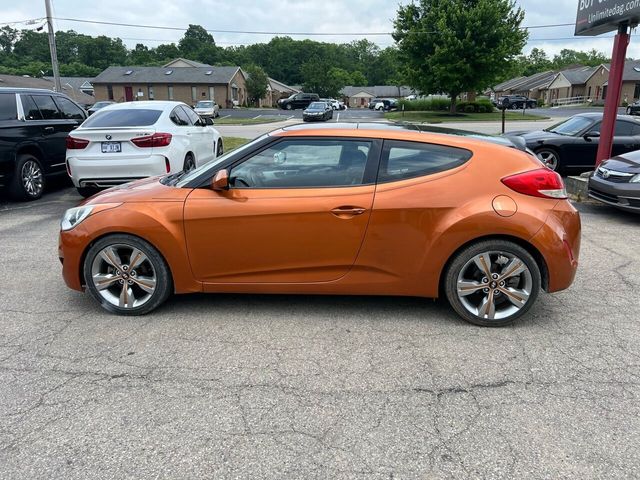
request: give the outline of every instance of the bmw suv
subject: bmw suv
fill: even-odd
[[[0,88],[0,188],[7,190],[11,197],[18,200],[33,200],[41,197],[45,187],[47,178],[53,175],[66,173],[65,159],[66,149],[66,136],[85,120],[87,115],[84,109],[63,94],[44,89]]]

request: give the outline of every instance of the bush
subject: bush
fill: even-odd
[[[464,112],[467,113],[472,113],[476,112],[477,108],[478,110],[480,106],[474,105],[471,103],[470,103],[464,106]]]
[[[429,99],[409,100],[399,100],[399,110],[401,110],[404,104],[404,111],[443,111],[445,112],[450,110],[450,100],[445,98],[433,98]],[[493,111],[494,107],[488,99],[484,98],[481,98],[473,102],[457,102],[456,107],[456,112],[475,113],[488,113]]]

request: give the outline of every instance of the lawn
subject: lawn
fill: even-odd
[[[421,111],[405,111],[403,117],[403,112],[399,111],[391,112],[385,114],[385,118],[394,121],[406,121],[432,123],[455,122],[478,121],[500,121],[502,117],[502,112],[482,113],[459,113],[452,115],[447,112]],[[528,120],[526,121],[545,120],[550,118],[542,115],[525,113],[521,112],[506,112],[506,120],[511,121]]]
[[[237,137],[223,137],[223,146],[225,152],[229,152],[241,146],[250,141],[251,140],[243,138]]]
[[[280,117],[261,116],[257,117],[250,118],[238,117],[226,117],[214,119],[214,125],[247,125],[260,124],[271,123],[285,120],[287,117]]]

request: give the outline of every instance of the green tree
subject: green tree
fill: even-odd
[[[0,28],[0,48],[4,53],[8,54],[12,52],[14,43],[18,40],[18,30],[14,29],[7,25]]]
[[[448,93],[451,99],[450,111],[455,113],[455,101],[461,92],[480,90],[492,84],[500,74],[504,64],[520,53],[527,39],[527,32],[520,28],[524,15],[523,9],[517,8],[512,0],[420,0],[405,6],[400,6],[394,24],[395,30],[393,36],[397,43],[408,83],[423,94],[438,93]]]
[[[368,84],[367,79],[364,74],[360,71],[355,71],[351,73],[350,77],[350,81],[349,85],[356,86],[365,86]]]
[[[220,57],[220,50],[215,43],[214,37],[205,30],[202,26],[190,24],[188,28],[178,45],[181,55],[188,59],[214,64]]]
[[[244,69],[248,75],[246,82],[247,94],[250,102],[255,104],[266,95],[268,82],[268,76],[262,68],[256,65],[252,65]]]

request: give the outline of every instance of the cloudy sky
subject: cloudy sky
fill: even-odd
[[[309,38],[322,41],[345,42],[365,37],[383,47],[394,44],[390,35],[373,35],[391,31],[398,4],[409,0],[292,0],[110,0],[83,2],[76,0],[53,0],[56,29],[71,30],[92,35],[120,36],[129,47],[141,42],[151,47],[162,43],[177,42],[184,32],[179,30],[125,27],[76,22],[62,19],[67,18],[185,28],[191,23],[199,24],[212,31],[217,44],[224,46],[267,42],[275,33],[287,34],[296,39]],[[610,54],[612,44],[611,33],[598,37],[573,37],[574,26],[530,29],[530,41],[524,53],[535,47],[543,48],[550,56],[564,48],[587,50],[593,48]],[[524,26],[553,25],[575,22],[578,0],[516,0],[518,5],[526,11]],[[45,17],[44,0],[21,0],[17,1],[2,1],[0,7],[0,23]],[[633,40],[629,46],[629,56],[640,58],[640,37],[637,45]],[[233,33],[228,31],[257,32],[270,32],[266,34]],[[17,24],[15,28],[23,28],[24,24]],[[321,33],[330,35],[308,35]]]

